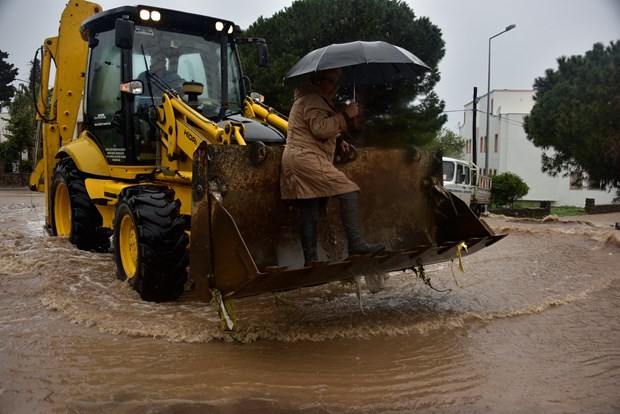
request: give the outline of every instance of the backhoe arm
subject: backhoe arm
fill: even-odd
[[[213,145],[228,145],[233,144],[246,145],[245,136],[245,128],[242,122],[228,121],[223,128],[218,124],[202,115],[173,91],[167,91],[163,93],[161,105],[157,107],[157,118],[156,122],[162,134],[161,141],[169,161],[178,159],[185,155],[191,159],[202,140]],[[243,103],[243,114],[247,117],[272,126],[285,134],[289,126],[286,117],[252,97],[247,97]]]
[[[202,141],[218,145],[235,143],[245,146],[243,123],[228,121],[223,129],[216,123],[205,117],[185,102],[173,92],[167,90],[162,97],[162,103],[157,109],[157,118],[156,122],[162,134],[161,141],[166,150],[166,154],[169,160],[179,159],[183,154],[191,159],[199,145]]]
[[[274,109],[264,104],[257,98],[251,97],[247,97],[243,103],[243,111],[245,116],[273,126],[282,132],[286,134],[288,127],[288,122],[285,116],[279,113]]]
[[[37,164],[35,170],[31,176],[29,185],[31,190],[49,192],[53,170],[56,163],[56,155],[59,148],[72,140],[77,132],[79,120],[79,108],[83,93],[88,52],[87,42],[82,38],[79,29],[81,23],[88,17],[100,12],[102,8],[98,4],[83,0],[76,0],[68,3],[62,15],[59,26],[58,36],[47,38],[41,48],[41,88],[37,101],[37,140],[42,140],[41,145],[37,145]],[[49,100],[48,88],[52,69],[55,73],[51,105],[47,104]]]

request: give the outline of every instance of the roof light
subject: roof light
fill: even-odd
[[[215,29],[219,32],[221,32],[224,28],[224,23],[220,21],[219,21],[215,23]]]
[[[161,19],[161,13],[158,11],[150,11],[146,9],[142,9],[141,11],[140,9],[139,15],[141,19],[147,21],[147,20],[151,20],[155,22],[159,22]]]
[[[232,34],[233,32],[233,25],[230,25],[228,30],[228,34]]]

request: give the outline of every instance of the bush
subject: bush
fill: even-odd
[[[32,173],[33,169],[33,161],[31,160],[21,160],[19,164],[19,172],[22,173]]]
[[[512,207],[515,201],[520,199],[526,195],[529,191],[529,186],[516,174],[510,172],[506,172],[501,174],[493,176],[491,198],[491,203],[498,207],[503,207],[507,206]]]

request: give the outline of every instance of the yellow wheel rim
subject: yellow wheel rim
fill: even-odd
[[[65,183],[60,182],[56,187],[54,198],[54,221],[56,229],[56,234],[59,236],[68,236],[71,232],[71,207],[68,189]]]
[[[119,239],[120,257],[125,275],[130,279],[136,276],[138,257],[138,248],[136,228],[133,220],[130,215],[124,215],[121,221],[119,235],[118,234]]]

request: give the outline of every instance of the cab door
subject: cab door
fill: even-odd
[[[120,89],[121,79],[121,54],[114,41],[114,29],[106,32],[97,33],[89,42],[91,48],[88,69],[88,81],[86,93],[85,118],[85,126],[94,136],[109,164],[125,164],[127,160],[127,153],[123,134],[121,93]]]
[[[458,192],[458,197],[462,199],[467,205],[470,205],[472,193],[471,178],[470,170],[469,166],[462,163],[456,163],[455,182],[455,187]]]

